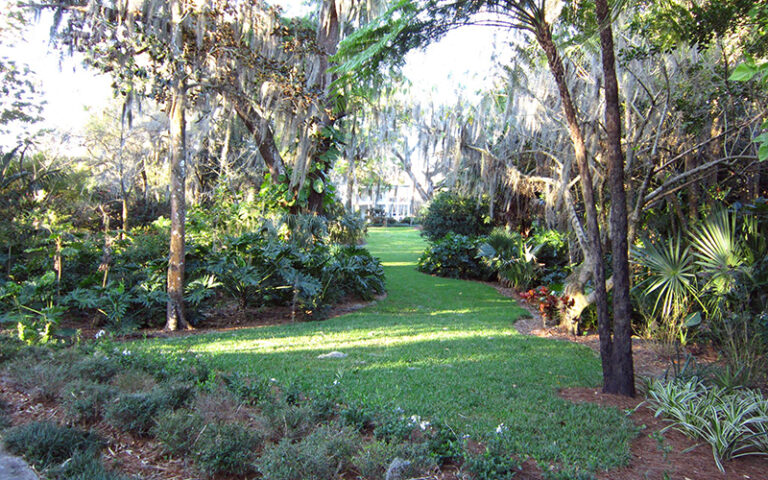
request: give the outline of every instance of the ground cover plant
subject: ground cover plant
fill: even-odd
[[[710,444],[717,467],[724,472],[723,461],[750,455],[768,456],[768,402],[760,392],[747,389],[737,389],[705,384],[701,378],[693,378],[686,381],[678,379],[666,383],[658,380],[651,381],[648,390],[648,402],[655,411],[657,416],[661,415],[670,420],[671,424],[666,428],[674,428],[695,439]]]
[[[343,416],[355,425],[364,426],[370,412],[389,412],[392,422],[377,427],[381,435],[397,436],[397,422],[407,419],[445,427],[452,434],[435,443],[449,449],[442,455],[461,457],[461,450],[451,453],[450,445],[460,447],[462,434],[476,439],[501,438],[508,453],[533,457],[539,461],[578,465],[589,470],[612,468],[628,462],[628,445],[635,431],[622,411],[589,405],[575,405],[557,397],[557,389],[570,386],[597,385],[600,380],[598,360],[594,353],[583,346],[518,335],[512,324],[524,311],[487,285],[423,275],[416,271],[416,260],[424,245],[415,229],[370,229],[369,250],[382,259],[387,278],[388,297],[352,314],[325,321],[130,343],[134,355],[164,356],[193,355],[206,359],[214,368],[245,375],[259,374],[273,379],[281,385],[297,385],[300,391],[325,391],[340,395],[348,403]],[[342,358],[317,358],[335,351],[347,355]]]

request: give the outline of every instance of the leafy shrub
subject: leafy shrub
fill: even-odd
[[[567,234],[553,229],[544,229],[536,228],[534,233],[530,238],[532,243],[535,247],[538,261],[542,263],[549,269],[560,268],[564,267],[568,262],[567,250],[568,246]]]
[[[383,269],[379,260],[371,255],[365,248],[353,246],[347,246],[331,249],[331,260],[323,270],[323,290],[322,295],[327,302],[336,301],[346,295],[351,295],[366,301],[385,291],[385,282]]]
[[[484,242],[480,243],[478,253],[483,259],[485,264],[497,273],[499,280],[506,282],[516,288],[526,288],[531,285],[536,278],[539,268],[536,257],[539,247],[532,242],[526,241],[520,234],[508,232],[502,229],[494,229]]]
[[[472,238],[464,235],[449,233],[442,238],[431,243],[418,260],[418,270],[425,273],[454,278],[473,278],[487,280],[492,276],[492,270],[478,259],[478,248],[483,240],[479,238]]]
[[[332,480],[351,465],[352,457],[359,442],[349,430],[332,425],[327,425],[320,427],[307,437],[298,442],[291,442],[287,437],[275,445],[265,449],[258,463],[258,468],[265,480],[303,480],[307,479],[322,480]]]
[[[9,429],[4,434],[3,442],[7,450],[13,454],[22,456],[39,470],[44,470],[61,464],[78,452],[94,456],[99,452],[102,447],[101,441],[95,434],[89,433],[73,428],[63,427],[51,422],[34,422]]]
[[[146,435],[154,424],[154,420],[164,407],[164,402],[160,396],[150,393],[133,393],[119,396],[106,408],[105,419],[111,425],[125,431],[138,435]]]
[[[588,471],[582,470],[577,467],[568,467],[560,470],[545,471],[543,478],[546,480],[596,480],[595,475]]]
[[[147,392],[153,389],[157,384],[155,378],[148,372],[136,368],[132,368],[115,375],[111,383],[122,392],[131,393],[138,393]]]
[[[433,469],[436,465],[434,459],[430,457],[425,443],[392,443],[381,441],[373,441],[364,445],[353,458],[353,463],[359,472],[361,478],[373,480],[384,480],[389,466],[396,457],[410,464],[400,472],[403,478],[417,478],[419,474]]]
[[[474,480],[507,480],[514,477],[521,467],[520,462],[513,458],[502,450],[487,447],[483,453],[474,455],[466,455],[463,470],[467,471]]]
[[[56,400],[64,387],[71,379],[71,372],[67,366],[56,362],[52,359],[43,357],[37,360],[27,355],[20,355],[8,365],[8,372],[13,382],[29,395],[36,402],[51,402]]]
[[[81,380],[77,380],[67,385],[64,390],[64,394],[62,397],[62,404],[69,418],[77,422],[91,423],[97,421],[102,417],[105,405],[118,394],[118,390],[112,386]]]
[[[740,378],[743,385],[756,385],[765,378],[768,365],[768,313],[753,314],[747,311],[730,312],[710,322],[710,336],[719,348],[726,362],[728,370]]]
[[[53,271],[48,271],[43,274],[32,277],[20,283],[8,281],[0,287],[0,312],[4,312],[0,318],[0,322],[5,323],[15,324],[17,330],[18,338],[28,344],[44,344],[52,341],[65,310],[56,301],[57,284],[56,275]]]
[[[348,213],[346,212],[332,219],[328,223],[329,242],[347,245],[360,245],[364,240],[367,232],[367,228],[365,220],[359,213],[353,212]]]
[[[173,410],[184,406],[193,398],[191,386],[184,384],[167,384],[150,392],[124,394],[115,398],[107,407],[105,413],[105,420],[113,426],[137,435],[147,435],[152,427],[158,414],[165,410]]]
[[[425,433],[429,454],[440,465],[450,461],[454,461],[462,457],[462,443],[460,437],[448,426],[439,422],[434,422]]]
[[[746,389],[730,391],[721,387],[708,387],[696,378],[686,382],[674,381],[665,383],[657,380],[651,383],[648,393],[648,401],[652,407],[656,409],[656,415],[663,415],[671,419],[672,424],[665,428],[674,428],[689,436],[707,441],[712,448],[714,459],[719,469],[724,472],[722,461],[748,455],[768,455],[768,401],[759,392]]]
[[[7,402],[0,398],[0,430],[7,428],[11,425],[11,419],[9,413],[9,406]]]
[[[489,210],[487,201],[477,202],[469,197],[465,197],[449,192],[441,192],[432,199],[422,220],[423,235],[433,241],[441,238],[450,233],[468,236],[475,236],[487,234],[492,226],[486,215]]]
[[[262,437],[242,424],[207,424],[200,434],[192,449],[192,454],[197,468],[209,476],[221,474],[243,475],[253,471],[256,458],[256,451],[261,448],[263,441]]]
[[[195,412],[187,410],[179,410],[172,412],[167,412],[159,417],[156,424],[151,430],[152,435],[158,439],[166,452],[172,455],[179,456],[185,455],[191,452],[194,444],[203,427],[203,418]]]
[[[130,477],[106,470],[97,457],[94,454],[77,451],[63,465],[51,469],[45,476],[51,480],[129,480]]]
[[[390,415],[377,419],[377,424],[373,431],[375,438],[389,442],[403,442],[409,438],[416,427],[415,422],[398,415]]]
[[[241,401],[249,405],[255,405],[264,400],[268,399],[271,393],[271,385],[269,381],[263,377],[247,376],[243,376],[237,372],[220,375],[227,389],[232,393]]]
[[[23,348],[24,344],[20,339],[13,337],[9,337],[4,334],[0,333],[0,364],[7,362],[15,358],[22,348]]]
[[[349,404],[341,407],[339,414],[341,420],[344,425],[349,426],[361,433],[369,429],[373,422],[373,415],[369,409],[359,404]]]
[[[546,286],[541,286],[536,289],[529,290],[520,294],[521,298],[529,302],[536,304],[544,322],[547,323],[556,323],[560,312],[573,306],[574,300],[565,295],[561,296],[554,295]]]
[[[104,355],[93,355],[84,358],[73,365],[72,372],[79,377],[85,379],[91,379],[102,383],[110,381],[121,369],[118,361],[113,358],[108,357]]]

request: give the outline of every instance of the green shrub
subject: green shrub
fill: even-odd
[[[416,478],[421,473],[432,470],[437,466],[434,459],[430,457],[425,443],[392,443],[381,441],[374,441],[365,444],[352,459],[353,463],[360,474],[360,478],[368,480],[385,480],[387,469],[395,458],[410,462],[409,466],[401,472],[403,478]]]
[[[11,419],[9,414],[10,410],[10,405],[4,400],[0,397],[0,430],[10,427],[11,423]]]
[[[577,467],[571,467],[559,470],[545,471],[542,477],[546,480],[596,480],[595,475],[588,471],[582,470]]]
[[[419,259],[418,264],[418,270],[425,273],[452,278],[470,278],[488,280],[494,272],[478,258],[478,249],[483,240],[479,238],[472,238],[464,235],[448,233],[443,238],[433,241]]]
[[[434,422],[427,430],[425,434],[427,446],[430,455],[439,465],[459,459],[462,455],[462,443],[460,437],[448,426],[439,422]]]
[[[131,478],[115,472],[107,471],[97,457],[92,454],[78,451],[73,454],[73,456],[60,467],[53,468],[45,475],[51,480],[127,480]]]
[[[20,355],[10,363],[7,370],[13,382],[29,395],[34,402],[52,402],[59,398],[63,388],[71,379],[71,373],[68,366],[60,364],[49,357],[37,361],[28,355]]]
[[[411,420],[395,414],[396,415],[390,415],[377,419],[377,424],[373,431],[375,438],[389,442],[401,442],[407,440],[417,426],[415,425],[416,421]]]
[[[486,214],[489,210],[487,201],[477,202],[474,198],[460,196],[450,192],[441,192],[432,199],[422,220],[422,234],[433,241],[441,238],[450,233],[468,236],[477,236],[489,233],[492,226]]]
[[[105,405],[118,394],[118,390],[112,386],[81,380],[77,380],[68,384],[64,389],[64,394],[62,397],[62,405],[68,416],[76,422],[83,423],[91,423],[100,420],[104,411]]]
[[[176,456],[182,456],[191,452],[194,444],[204,425],[202,417],[195,412],[187,410],[180,410],[172,412],[168,412],[158,417],[156,425],[151,428],[152,435],[157,438],[167,453]]]
[[[356,246],[345,246],[330,249],[331,261],[324,267],[322,276],[323,288],[321,295],[326,303],[334,303],[346,295],[350,295],[367,301],[372,299],[375,295],[385,293],[385,282],[383,268],[379,260],[371,255],[366,249]]]
[[[24,343],[19,339],[15,337],[10,337],[4,334],[0,333],[0,364],[13,360],[18,354],[20,350],[24,347]]]
[[[530,241],[526,241],[520,234],[508,232],[503,229],[497,228],[492,231],[484,242],[480,243],[478,253],[486,265],[496,273],[500,281],[505,281],[518,289],[527,289],[536,279],[539,268],[536,255],[540,247]]]
[[[71,428],[60,426],[53,422],[34,422],[9,429],[4,433],[3,444],[10,453],[22,456],[38,470],[43,470],[60,465],[78,452],[92,456],[96,455],[102,447],[101,440],[94,434]]]
[[[130,393],[140,393],[149,391],[155,388],[157,384],[156,380],[150,373],[137,369],[128,369],[115,375],[111,382],[118,389],[123,392]]]
[[[95,381],[103,383],[109,382],[121,369],[119,362],[113,358],[102,355],[92,355],[86,357],[74,364],[72,369],[73,373],[81,378]]]
[[[122,430],[138,435],[147,435],[154,424],[155,419],[167,405],[162,396],[152,393],[132,393],[130,394],[121,395],[113,400],[107,407],[105,413],[105,420],[111,425]]]
[[[269,381],[263,377],[251,376],[243,376],[237,372],[229,374],[223,374],[220,376],[226,388],[242,402],[249,405],[255,405],[262,401],[267,400],[271,394],[271,385]]]
[[[369,409],[362,405],[358,404],[350,404],[343,406],[340,410],[339,415],[341,420],[344,425],[349,426],[362,433],[370,428],[373,423],[373,416]]]
[[[244,475],[250,473],[254,470],[254,464],[257,458],[256,451],[260,449],[263,443],[263,438],[257,433],[240,424],[207,424],[192,448],[192,454],[197,468],[202,472],[210,476],[221,474]]]
[[[470,474],[474,480],[510,480],[521,469],[521,465],[519,461],[511,457],[499,440],[493,439],[488,443],[484,452],[479,454],[465,454],[465,460],[462,469]]]
[[[356,245],[360,244],[364,241],[367,230],[365,219],[358,213],[347,213],[345,212],[328,221],[328,226],[329,242],[347,245]]]
[[[320,427],[310,435],[298,442],[292,442],[286,437],[276,445],[266,448],[259,461],[258,468],[265,480],[332,480],[338,478],[339,474],[347,470],[351,465],[352,457],[356,450],[356,446],[360,442],[349,429],[332,425],[326,425]]]

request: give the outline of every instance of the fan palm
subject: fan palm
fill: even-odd
[[[644,287],[644,294],[655,297],[653,311],[654,315],[661,309],[662,316],[668,318],[680,314],[693,299],[697,299],[695,267],[689,247],[683,246],[680,237],[654,243],[647,240],[641,248],[634,249],[632,255],[633,261],[646,269],[649,276],[637,286]]]

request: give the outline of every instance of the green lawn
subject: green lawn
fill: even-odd
[[[566,342],[523,336],[514,330],[514,321],[525,311],[490,287],[478,283],[427,276],[416,271],[415,262],[425,245],[415,230],[402,228],[373,228],[369,235],[369,249],[383,261],[387,278],[388,297],[355,313],[329,320],[168,339],[137,342],[130,348],[166,355],[198,354],[209,358],[214,367],[273,378],[281,384],[295,383],[310,390],[333,384],[336,379],[344,399],[377,408],[402,409],[406,414],[444,422],[456,430],[479,438],[494,433],[503,422],[512,449],[543,461],[557,461],[590,469],[615,467],[628,461],[632,427],[621,411],[588,405],[574,405],[557,397],[558,387],[600,385],[600,361],[589,348]],[[317,359],[317,355],[337,350],[349,355],[341,359]]]

